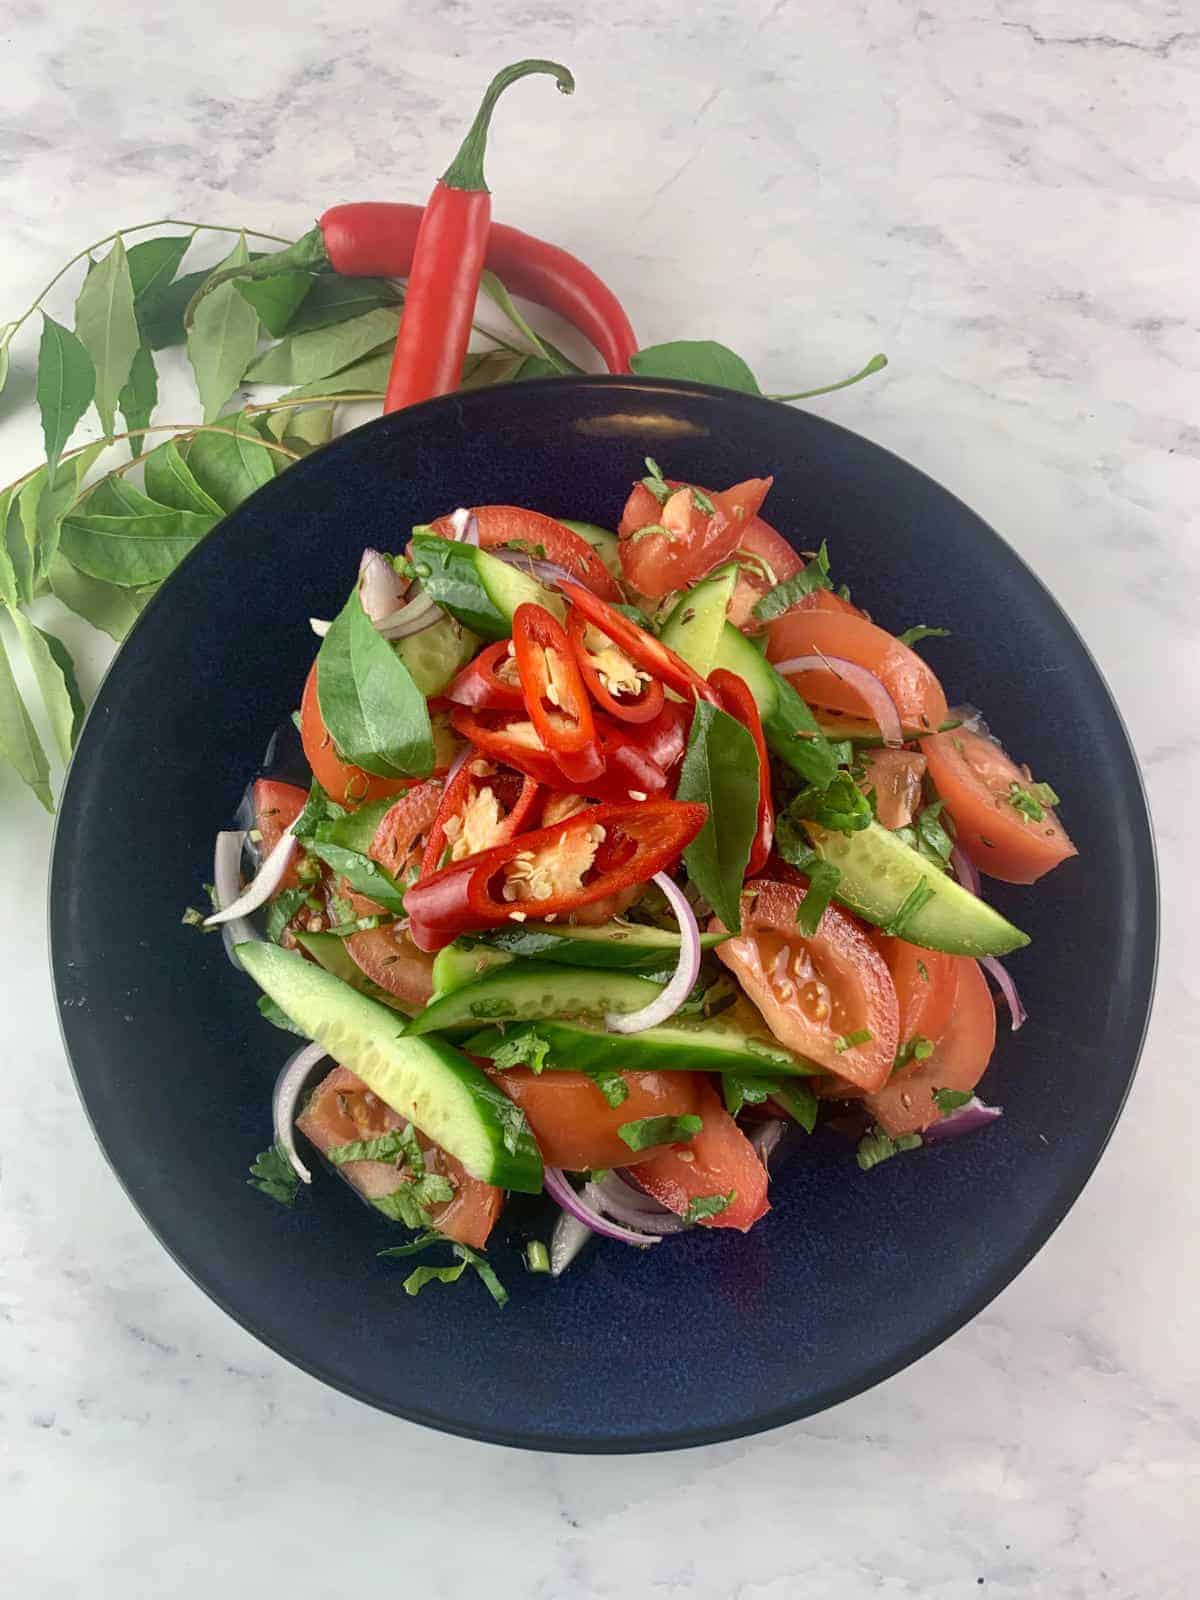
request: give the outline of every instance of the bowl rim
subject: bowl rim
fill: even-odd
[[[98,1130],[69,1044],[58,970],[55,906],[62,897],[57,851],[70,809],[73,777],[86,728],[99,709],[116,660],[145,617],[170,602],[172,585],[212,535],[280,481],[273,479],[217,523],[161,584],[106,668],[77,735],[75,751],[66,769],[53,825],[46,893],[48,960],[59,1032],[77,1095],[103,1157],[131,1205],[172,1260],[208,1299],[272,1352],[329,1387],[378,1410],[444,1433],[489,1444],[558,1454],[615,1455],[668,1452],[748,1438],[812,1416],[865,1393],[915,1363],[972,1321],[1021,1273],[1055,1233],[1090,1181],[1125,1109],[1144,1049],[1155,999],[1161,943],[1161,895],[1156,839],[1145,781],[1126,722],[1105,675],[1077,627],[1045,583],[1006,539],[954,492],[886,446],[816,413],[802,412],[805,420],[869,446],[924,480],[990,533],[1065,625],[1102,688],[1136,782],[1136,799],[1145,830],[1126,846],[1143,854],[1135,875],[1153,940],[1142,960],[1144,991],[1141,1019],[1123,1088],[1100,1138],[1067,1167],[1055,1199],[1028,1234],[973,1295],[937,1320],[927,1332],[842,1383],[831,1384],[799,1404],[789,1403],[755,1413],[744,1421],[699,1429],[595,1438],[463,1425],[412,1406],[401,1407],[263,1331],[251,1317],[206,1283],[187,1261],[183,1247],[166,1236],[135,1195]],[[762,396],[689,381],[629,375],[591,374],[526,381],[519,386],[524,391],[551,390],[565,406],[576,391],[643,392],[778,412],[781,403]],[[316,457],[326,458],[366,431],[394,431],[456,409],[485,410],[511,397],[511,385],[452,393],[365,422],[296,463],[300,469]]]

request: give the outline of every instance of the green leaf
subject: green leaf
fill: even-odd
[[[730,1116],[736,1117],[745,1104],[763,1104],[772,1094],[779,1080],[740,1073],[723,1073],[722,1078],[722,1088],[726,1108]]]
[[[802,819],[810,820],[828,829],[848,834],[867,828],[873,819],[872,807],[866,796],[861,792],[848,772],[839,769],[825,786],[811,784],[802,789],[776,819],[776,832],[784,841],[781,851],[794,849],[793,841],[806,841],[806,836],[801,825]]]
[[[709,809],[705,825],[683,854],[689,878],[731,933],[740,930],[740,890],[757,826],[759,763],[756,745],[750,732],[732,717],[706,701],[697,701],[676,794],[678,800],[705,803]]]
[[[309,892],[304,887],[285,889],[278,893],[270,903],[266,916],[265,931],[268,939],[275,943],[279,943],[288,925],[304,904]]]
[[[62,551],[73,566],[90,576],[126,587],[140,587],[163,580],[218,520],[211,516],[165,509],[149,513],[117,515],[90,514],[85,510],[66,516],[62,529]]]
[[[315,280],[310,273],[298,270],[258,279],[242,278],[233,280],[238,292],[254,309],[272,337],[279,338],[287,331],[296,312],[303,302]]]
[[[322,825],[346,817],[346,811],[326,794],[317,779],[313,778],[305,805],[293,825],[292,832],[296,839],[303,842],[314,838]]]
[[[687,1225],[693,1225],[721,1213],[731,1205],[736,1195],[736,1190],[731,1190],[726,1194],[716,1194],[694,1197],[689,1202],[683,1219]]]
[[[269,995],[264,994],[259,996],[256,1002],[257,1009],[263,1018],[279,1029],[304,1038],[308,1037],[290,1017]],[[190,921],[190,916],[184,920]]]
[[[43,313],[43,327],[39,350],[36,387],[47,461],[53,467],[75,427],[91,403],[96,391],[96,374],[91,355],[76,335]]]
[[[0,493],[0,602],[15,609],[20,599],[17,573],[9,547],[10,536],[23,540],[19,519],[18,491],[12,486]],[[13,528],[10,534],[10,522]]]
[[[629,1084],[623,1073],[617,1068],[610,1066],[602,1066],[587,1070],[586,1075],[592,1078],[609,1107],[614,1109],[622,1105],[629,1095]]]
[[[368,856],[336,844],[318,839],[309,842],[309,851],[330,866],[336,874],[344,878],[354,892],[365,895],[396,916],[404,915],[403,890],[393,877],[381,866]]]
[[[48,780],[49,768],[45,752],[19,692],[4,644],[0,638],[0,753],[14,768],[26,784],[30,786],[47,811],[53,812],[54,806]]]
[[[773,1088],[771,1098],[779,1105],[800,1125],[810,1134],[815,1128],[818,1110],[818,1101],[815,1093],[808,1085],[795,1079],[786,1079]]]
[[[931,627],[923,624],[914,626],[906,630],[898,636],[900,642],[910,647],[924,639],[934,637],[951,637],[951,630],[938,627]]]
[[[678,1117],[664,1114],[635,1120],[621,1125],[618,1130],[619,1136],[631,1151],[638,1152],[654,1146],[690,1141],[703,1127],[702,1118],[694,1114],[686,1114]]]
[[[199,303],[187,338],[188,356],[194,372],[206,422],[211,422],[218,416],[238,385],[257,348],[259,320],[257,312],[240,293],[237,280],[229,280],[220,284]],[[221,271],[229,267],[248,264],[250,259],[243,235],[234,250],[214,271]]]
[[[145,457],[144,478],[147,495],[161,505],[184,511],[190,511],[218,518],[224,514],[224,508],[200,484],[181,454],[174,440],[169,438]]]
[[[77,298],[75,308],[76,333],[90,356],[95,369],[95,402],[106,439],[113,437],[117,402],[130,375],[132,365],[141,341],[134,310],[134,292],[123,240],[118,236],[107,255],[88,272]]]
[[[278,455],[263,444],[250,419],[242,413],[221,420],[221,431],[202,431],[196,434],[188,450],[186,464],[203,491],[227,513],[231,511],[256,490],[274,477]],[[214,298],[228,285],[223,285],[209,298]]]
[[[285,1152],[276,1144],[259,1154],[250,1167],[251,1177],[247,1180],[250,1185],[284,1206],[290,1207],[294,1202],[298,1192],[300,1181]]]
[[[329,377],[314,380],[289,391],[281,398],[288,399],[333,396],[354,393],[363,393],[383,396],[386,390],[392,361],[392,346],[387,346]]]
[[[326,1152],[327,1158],[337,1166],[360,1160],[395,1162],[397,1158],[405,1156],[407,1145],[404,1136],[408,1131],[407,1127],[389,1131],[370,1139],[354,1141],[331,1148]]]
[[[796,917],[796,929],[804,939],[814,937],[840,880],[841,871],[838,866],[819,857],[813,852],[808,852],[801,868],[809,877],[808,889]]]
[[[12,612],[12,619],[39,686],[50,726],[64,763],[69,760],[84,709],[71,656],[65,645],[53,635],[36,627],[20,610]]]
[[[149,594],[112,585],[93,578],[75,568],[60,551],[51,563],[48,576],[52,592],[61,603],[118,642],[123,641],[149,598]]]
[[[294,335],[332,326],[352,319],[379,308],[399,306],[402,297],[394,284],[385,279],[343,277],[336,274],[323,273],[316,276],[304,301],[289,326],[289,333]]]
[[[183,319],[186,308],[196,293],[212,274],[213,268],[206,268],[187,274],[167,284],[159,283],[134,302],[143,338],[155,350],[184,344],[187,334]]]
[[[923,1140],[919,1134],[900,1135],[894,1141],[882,1128],[876,1127],[868,1132],[859,1143],[856,1154],[857,1164],[861,1170],[867,1171],[898,1153],[922,1147]]]
[[[633,372],[643,375],[699,382],[752,394],[761,394],[760,386],[745,361],[723,345],[712,341],[676,341],[636,351],[629,362]]]
[[[380,308],[335,326],[290,336],[249,363],[243,372],[246,382],[304,385],[337,373],[386,344],[394,343],[399,321],[399,311]]]
[[[6,384],[10,368],[10,346],[12,334],[14,330],[14,324],[10,323],[0,328],[0,392],[2,392]]]
[[[582,370],[546,341],[532,328],[516,307],[507,288],[498,276],[489,270],[483,270],[480,286],[485,295],[494,303],[511,324],[529,341],[537,355],[549,367],[549,372],[541,375],[568,374],[580,374]]]
[[[562,376],[561,370],[552,362],[535,356],[528,356],[521,359],[508,381],[518,382]]]
[[[127,262],[137,310],[139,301],[170,285],[193,239],[193,234],[179,236],[165,235],[143,240],[127,249]]]
[[[760,621],[769,621],[781,615],[806,596],[818,589],[832,590],[826,542],[822,541],[818,554],[792,577],[782,583],[778,583],[754,605],[753,614]]]
[[[434,756],[432,734],[426,701],[393,648],[379,635],[363,610],[356,586],[322,643],[318,656],[318,696],[322,718],[343,760],[378,775],[425,777],[432,771]]]
[[[132,455],[141,454],[145,437],[134,430],[149,426],[158,398],[157,372],[152,352],[146,344],[140,344],[135,354],[128,380],[120,392],[119,405],[127,429],[133,435],[129,442]]]
[[[956,1090],[951,1088],[934,1088],[932,1092],[932,1097],[940,1112],[945,1116],[970,1102],[974,1097],[971,1091]]]
[[[535,1025],[530,1025],[522,1029],[509,1032],[502,1043],[497,1046],[492,1057],[493,1066],[499,1070],[526,1065],[536,1074],[540,1073],[546,1066],[550,1048],[549,1042],[538,1033]]]
[[[47,489],[48,469],[44,465],[19,490],[20,526],[10,521],[8,529],[8,553],[13,564],[21,597],[27,603],[32,599],[58,548],[61,519],[77,497],[77,481],[81,471],[86,472],[103,446],[101,442],[60,465],[55,469],[53,489]]]
[[[513,381],[515,375],[522,367],[526,358],[506,350],[470,351],[465,360],[459,390],[466,391]]]
[[[283,434],[280,441],[303,455],[328,443],[332,435],[334,408],[330,405],[285,413],[286,421]]]

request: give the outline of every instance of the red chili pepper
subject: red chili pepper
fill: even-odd
[[[528,914],[559,917],[647,879],[672,864],[705,824],[708,809],[702,804],[662,801],[591,807],[557,825],[535,831],[451,865],[418,882],[405,895],[411,935],[418,947],[432,953],[459,935],[524,920]],[[596,846],[594,856],[575,887],[560,887],[555,874],[576,875],[568,863],[586,859],[588,844]]]
[[[529,820],[539,796],[540,786],[536,780],[527,776],[519,779],[514,775],[497,773],[490,763],[472,753],[463,763],[451,783],[447,785],[429,829],[421,863],[421,878],[427,877],[438,870],[447,844],[446,824],[449,820],[462,814],[472,796],[473,789],[491,787],[506,810],[494,839],[495,845],[505,842],[519,834]],[[473,769],[480,764],[489,769],[481,774]]]
[[[580,672],[589,691],[599,707],[617,720],[635,724],[649,722],[661,712],[664,702],[664,693],[661,683],[652,677],[641,683],[637,695],[632,698],[613,694],[595,664],[595,656],[588,650],[586,640],[587,620],[580,611],[572,606],[568,611],[567,632]]]
[[[539,604],[526,602],[518,605],[513,618],[513,641],[525,705],[531,721],[565,778],[572,783],[586,783],[602,775],[605,767],[584,682],[563,628],[549,611]]]
[[[384,406],[387,413],[455,389],[460,382],[484,263],[490,225],[491,198],[484,179],[483,162],[489,126],[497,99],[508,85],[533,73],[550,73],[563,93],[571,93],[575,83],[568,69],[549,61],[527,60],[503,69],[493,79],[455,159],[436,186],[425,209],[414,251]]]
[[[528,554],[524,546],[542,547],[547,561],[562,568],[603,599],[620,602],[623,597],[621,590],[595,550],[585,539],[553,518],[525,508],[505,505],[473,507],[481,548],[488,550],[516,544],[521,554]],[[445,538],[454,539],[458,535],[451,515],[444,515],[428,525],[428,531]],[[531,563],[540,557],[530,556]]]
[[[459,674],[444,693],[448,702],[478,710],[519,710],[525,705],[519,682],[505,679],[500,670],[512,659],[509,640],[499,640],[485,648]]]
[[[603,632],[652,677],[682,696],[690,703],[695,695],[719,706],[719,697],[706,681],[680,657],[636,623],[573,580],[559,582],[558,589],[582,614],[585,619]]]
[[[719,667],[711,673],[709,680],[720,696],[725,711],[749,730],[754,740],[759,760],[759,790],[758,823],[745,873],[746,878],[757,876],[766,863],[772,848],[774,833],[774,810],[768,754],[758,709],[752,693],[741,676]]]

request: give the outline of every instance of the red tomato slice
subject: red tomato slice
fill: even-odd
[[[792,610],[769,624],[767,656],[772,663],[814,654],[843,658],[869,670],[888,689],[905,729],[936,731],[948,714],[944,690],[927,664],[910,648],[863,617],[827,609],[824,602],[819,607]],[[870,716],[862,696],[831,669],[798,673],[791,678],[800,694],[811,704],[859,716]]]
[[[390,926],[353,933],[344,940],[346,952],[364,974],[415,1012],[427,1004],[432,994],[432,957],[419,949],[405,933],[397,933]]]
[[[339,1066],[322,1080],[296,1125],[323,1154],[340,1145],[378,1136],[400,1126],[403,1120],[348,1069]],[[418,1141],[426,1155],[427,1170],[445,1175],[456,1189],[452,1200],[430,1209],[434,1226],[448,1238],[482,1249],[502,1207],[503,1191],[470,1175],[458,1160],[418,1133]],[[348,1162],[339,1168],[340,1175],[369,1200],[393,1193],[398,1187],[396,1166],[384,1161]]]
[[[874,788],[877,820],[883,827],[893,831],[909,825],[920,806],[922,795],[922,781],[926,767],[925,758],[917,753],[901,750],[870,749],[862,752],[860,758],[866,768],[866,775],[858,785],[865,794]]]
[[[276,847],[285,831],[297,818],[305,805],[307,797],[305,791],[294,785],[267,779],[260,779],[255,782],[253,794],[255,826],[261,835],[259,848],[264,859]],[[294,860],[276,891],[276,895],[286,888],[295,888],[300,885]]]
[[[618,1136],[621,1125],[656,1115],[679,1116],[699,1112],[702,1083],[699,1075],[685,1072],[630,1072],[622,1074],[630,1092],[620,1106],[610,1108],[594,1079],[583,1073],[549,1070],[537,1075],[525,1067],[493,1073],[496,1082],[525,1113],[546,1164],[574,1171],[630,1166],[651,1159],[655,1151],[634,1153]]]
[[[306,759],[322,788],[339,805],[353,809],[364,803],[403,793],[409,786],[409,780],[386,778],[367,773],[360,768],[343,762],[338,756],[320,712],[317,691],[316,666],[315,660],[305,683],[301,704],[301,739]]]
[[[711,514],[699,508],[687,488],[676,489],[664,506],[641,484],[635,486],[621,519],[619,551],[624,577],[638,593],[656,598],[695,582],[733,554],[770,489],[772,478],[757,478],[740,483],[727,490],[708,494],[715,510]],[[646,528],[661,525],[665,532],[643,533]],[[653,508],[647,515],[644,501],[649,500]]]
[[[891,1081],[881,1092],[867,1096],[864,1103],[879,1125],[891,1136],[923,1131],[941,1116],[932,1094],[938,1087],[973,1092],[989,1063],[995,1046],[996,1010],[979,964],[966,958],[953,958],[957,970],[956,992],[950,1018],[932,1056],[907,1077]]]
[[[419,865],[420,852],[416,847],[431,828],[441,803],[444,785],[440,779],[430,779],[416,784],[396,800],[380,821],[368,853],[397,880],[401,880],[414,855]]]
[[[930,776],[955,825],[958,844],[981,871],[1003,882],[1031,884],[1077,851],[1052,808],[1044,807],[1042,820],[1034,820],[1012,805],[1013,784],[1027,790],[1031,780],[1027,769],[1016,766],[995,740],[961,727],[920,741]]]
[[[796,931],[796,916],[807,891],[793,885],[759,879],[746,886],[742,903],[742,933],[717,945],[715,953],[733,973],[780,1043],[869,1092],[886,1083],[898,1048],[899,1014],[895,988],[883,957],[849,915],[831,904],[825,912],[814,937],[805,939]],[[871,1037],[860,1044],[839,1049],[839,1042],[865,1029]]]
[[[899,1009],[899,1053],[917,1037],[937,1045],[944,1033],[953,1007],[958,981],[959,958],[923,949],[896,938],[874,933],[869,936],[882,954],[892,978]],[[860,1097],[864,1091],[830,1074],[814,1081],[813,1086],[819,1097],[827,1099],[850,1099]],[[908,1061],[892,1070],[889,1083],[911,1076],[922,1064],[910,1054]]]
[[[678,1215],[685,1215],[691,1200],[733,1193],[733,1199],[726,1209],[700,1222],[700,1227],[733,1228],[745,1232],[768,1211],[767,1172],[754,1149],[707,1082],[699,1084],[697,1109],[704,1126],[691,1141],[659,1152],[635,1169],[636,1183],[661,1204]]]
[[[478,523],[481,549],[490,550],[515,543],[543,547],[547,561],[563,568],[601,598],[620,604],[624,598],[617,584],[591,545],[579,535],[553,518],[524,508],[505,505],[488,505],[472,508]],[[429,525],[434,533],[447,538],[455,537],[451,516],[444,516]]]

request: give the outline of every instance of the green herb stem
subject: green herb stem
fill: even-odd
[[[772,394],[767,397],[780,402],[787,402],[812,398],[846,388],[884,369],[888,364],[888,359],[884,353],[878,353],[857,373],[843,380],[806,391],[782,394]]]

